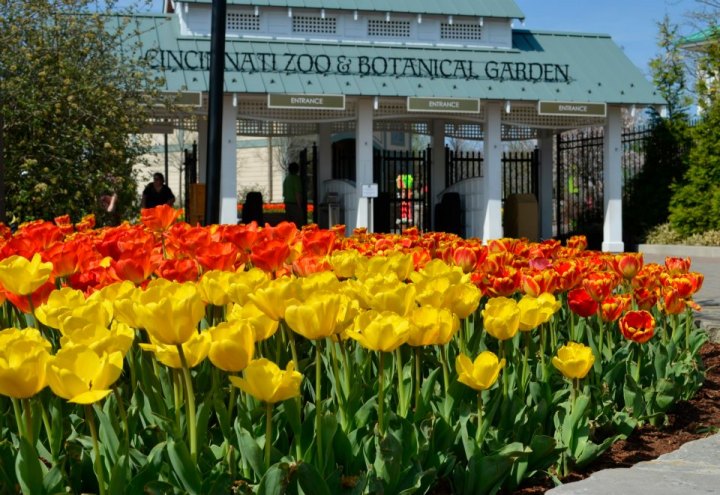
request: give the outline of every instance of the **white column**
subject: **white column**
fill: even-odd
[[[538,201],[540,220],[540,235],[541,239],[548,239],[553,237],[552,225],[553,219],[553,178],[554,156],[554,132],[550,130],[541,130],[539,133],[539,146],[540,160],[538,178],[539,182],[538,187]]]
[[[198,173],[197,178],[198,183],[206,184],[207,178],[207,156],[208,134],[208,124],[207,117],[205,116],[198,118],[197,125],[198,129],[197,146]]]
[[[430,178],[431,182],[430,197],[431,217],[433,230],[436,224],[435,211],[435,205],[440,202],[441,198],[437,196],[448,186],[445,182],[445,121],[440,119],[436,119],[432,121],[432,149]]]
[[[317,149],[318,155],[317,166],[318,170],[316,171],[319,188],[317,202],[323,202],[325,195],[324,185],[325,181],[332,179],[332,125],[327,123],[321,123],[318,129],[318,140]]]
[[[358,205],[356,221],[355,227],[370,227],[370,221],[372,214],[369,210],[369,203],[367,199],[361,197],[361,191],[362,185],[371,184],[373,181],[373,98],[362,97],[358,99],[357,106],[356,145],[356,189]]]
[[[608,106],[604,134],[604,153],[603,176],[604,186],[603,190],[604,196],[604,221],[602,251],[619,252],[624,251],[624,244],[622,238],[622,168],[621,164],[622,152],[622,144],[621,137],[622,129],[621,108],[614,106]]]
[[[238,220],[237,215],[237,136],[236,132],[237,114],[237,107],[233,105],[233,99],[232,95],[224,95],[222,130],[222,141],[220,181],[220,224],[236,224]]]
[[[488,102],[485,107],[486,119],[484,129],[483,193],[485,208],[482,230],[482,242],[503,237],[502,216],[502,160],[501,120],[502,106],[500,102]]]

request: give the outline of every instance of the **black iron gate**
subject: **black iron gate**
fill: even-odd
[[[556,214],[557,236],[561,238],[576,234],[585,234],[591,244],[598,244],[602,236],[603,213],[603,128],[596,128],[583,131],[558,134],[556,148],[557,155],[555,176],[556,180]]]
[[[399,233],[410,227],[417,227],[422,231],[430,230],[430,185],[431,149],[419,151],[376,151],[374,158],[374,180],[378,185],[378,197],[375,201],[374,230],[378,232],[390,232]]]
[[[317,176],[317,147],[315,142],[312,147],[312,153],[309,153],[308,148],[301,150],[298,157],[300,168],[300,172],[302,192],[302,210],[305,211],[305,216],[307,219],[308,207],[309,204],[313,205],[312,212],[313,223],[318,223],[318,210],[316,200],[318,191]]]

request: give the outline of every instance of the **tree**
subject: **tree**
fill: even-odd
[[[48,219],[67,213],[74,221],[89,213],[96,214],[101,223],[105,218],[99,197],[111,191],[118,193],[120,214],[126,218],[136,212],[138,200],[132,165],[147,150],[144,141],[137,137],[151,110],[150,100],[157,96],[158,81],[151,79],[139,62],[128,58],[118,49],[135,36],[129,16],[113,14],[116,0],[34,0],[28,1],[0,0],[0,97],[0,121],[4,121],[5,180],[7,217],[19,222],[37,218]]]
[[[688,152],[690,145],[688,109],[691,101],[688,91],[686,66],[677,26],[672,24],[667,16],[659,23],[658,45],[660,52],[650,63],[654,83],[666,102],[667,114],[664,118],[654,109],[650,110],[650,124],[652,131],[645,145],[645,166],[624,188],[629,194],[625,201],[623,225],[626,233],[625,238],[632,243],[642,242],[650,229],[667,221],[668,217],[673,184],[681,182],[687,168]]]
[[[720,99],[718,95],[720,88],[720,36],[715,15],[708,31],[710,34],[698,60],[698,73],[703,77],[698,77],[697,88],[698,102],[702,109],[702,118],[692,130],[693,146],[689,155],[689,166],[684,178],[684,184],[675,186],[670,208],[670,221],[674,229],[684,235],[705,232],[711,230],[720,230]],[[716,13],[720,14],[720,4]]]

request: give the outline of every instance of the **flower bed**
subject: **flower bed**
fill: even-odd
[[[514,239],[491,240],[487,245],[441,233],[370,234],[361,230],[346,239],[343,226],[326,231],[310,226],[299,231],[290,223],[260,229],[256,224],[200,227],[177,221],[179,212],[166,206],[143,211],[140,224],[94,230],[91,217],[73,226],[67,218],[26,224],[15,233],[1,231],[0,279],[5,297],[0,352],[0,407],[4,413],[0,461],[0,483],[1,492],[52,493],[64,492],[137,493],[276,493],[279,487],[311,493],[424,493],[439,483],[457,493],[489,493],[517,488],[526,478],[547,472],[558,479],[589,463],[641,422],[662,422],[666,410],[675,402],[693,395],[704,377],[697,352],[707,337],[691,323],[692,296],[702,285],[703,275],[690,271],[690,259],[669,258],[663,266],[643,263],[642,254],[610,254],[588,251],[583,238],[535,243]]]
[[[263,203],[263,213],[267,214],[270,213],[285,213],[285,203]],[[308,202],[307,209],[308,213],[312,213],[314,210],[314,204]],[[237,210],[238,216],[240,216],[242,212],[243,207],[243,203],[238,203]]]

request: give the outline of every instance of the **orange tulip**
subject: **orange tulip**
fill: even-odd
[[[154,232],[163,232],[169,229],[172,225],[183,212],[183,209],[175,209],[168,205],[162,205],[151,208],[141,209],[141,221],[145,227]]]
[[[617,273],[625,279],[630,280],[634,278],[643,266],[643,253],[624,253],[622,254],[616,255],[613,261],[613,267]]]
[[[273,273],[283,267],[285,262],[290,254],[290,249],[286,241],[274,240],[269,240],[267,242],[254,246],[250,258],[254,266],[259,268],[267,272]]]
[[[587,275],[587,276],[582,282],[583,287],[593,300],[599,303],[609,296],[617,285],[618,281],[615,275],[609,272],[594,272]]]
[[[676,257],[665,257],[665,266],[668,272],[673,275],[678,274],[687,273],[689,270],[691,265],[691,261],[689,257],[684,258]]]
[[[630,311],[623,316],[619,321],[619,325],[621,332],[625,338],[641,344],[646,342],[653,337],[655,328],[655,320],[649,312],[642,310],[637,311]]]

